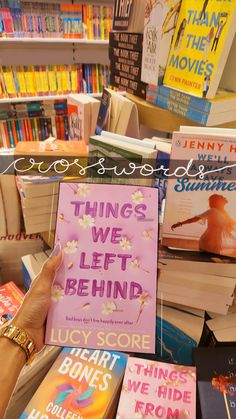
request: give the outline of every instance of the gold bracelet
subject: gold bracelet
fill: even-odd
[[[11,340],[17,344],[24,350],[26,357],[26,362],[28,365],[31,361],[33,356],[36,352],[36,348],[34,343],[29,337],[26,331],[25,330],[11,324],[1,328],[0,333],[0,337],[5,337]]]

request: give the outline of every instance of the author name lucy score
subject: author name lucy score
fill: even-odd
[[[92,340],[93,345],[96,340],[96,346],[101,348],[105,347],[113,349],[116,348],[120,348],[120,350],[130,348],[128,349],[132,349],[146,351],[150,350],[151,346],[150,335],[146,334],[130,333],[109,332],[99,331],[73,329],[59,328],[52,328],[50,335],[50,343],[54,345],[70,345],[81,346],[85,345],[89,348]]]

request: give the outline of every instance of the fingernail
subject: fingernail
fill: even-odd
[[[59,253],[61,249],[61,247],[60,243],[57,243],[50,256],[51,257],[57,256]]]

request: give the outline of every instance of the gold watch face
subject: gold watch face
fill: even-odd
[[[19,336],[18,334],[17,339],[20,344],[24,344],[26,342],[27,338],[27,337],[24,331],[20,331]]]

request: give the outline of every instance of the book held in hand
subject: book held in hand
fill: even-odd
[[[126,354],[101,350],[90,350],[78,348],[64,348],[58,357],[47,375],[28,405],[20,417],[21,419],[32,418],[43,418],[47,419],[51,418],[84,419],[89,418],[104,419],[114,417],[119,395],[119,390],[125,369],[127,358]]]
[[[117,419],[126,419],[141,418],[150,419],[154,417],[166,419],[196,419],[196,371],[195,367],[188,367],[160,362],[156,362],[144,359],[129,357],[127,364],[119,404],[118,408]]]
[[[62,265],[57,272],[52,289],[51,305],[49,311],[46,330],[46,343],[55,345],[140,352],[154,353],[155,349],[156,287],[157,256],[158,192],[155,188],[120,185],[72,183],[61,183],[60,188],[56,232],[56,241],[61,244],[64,256]]]

